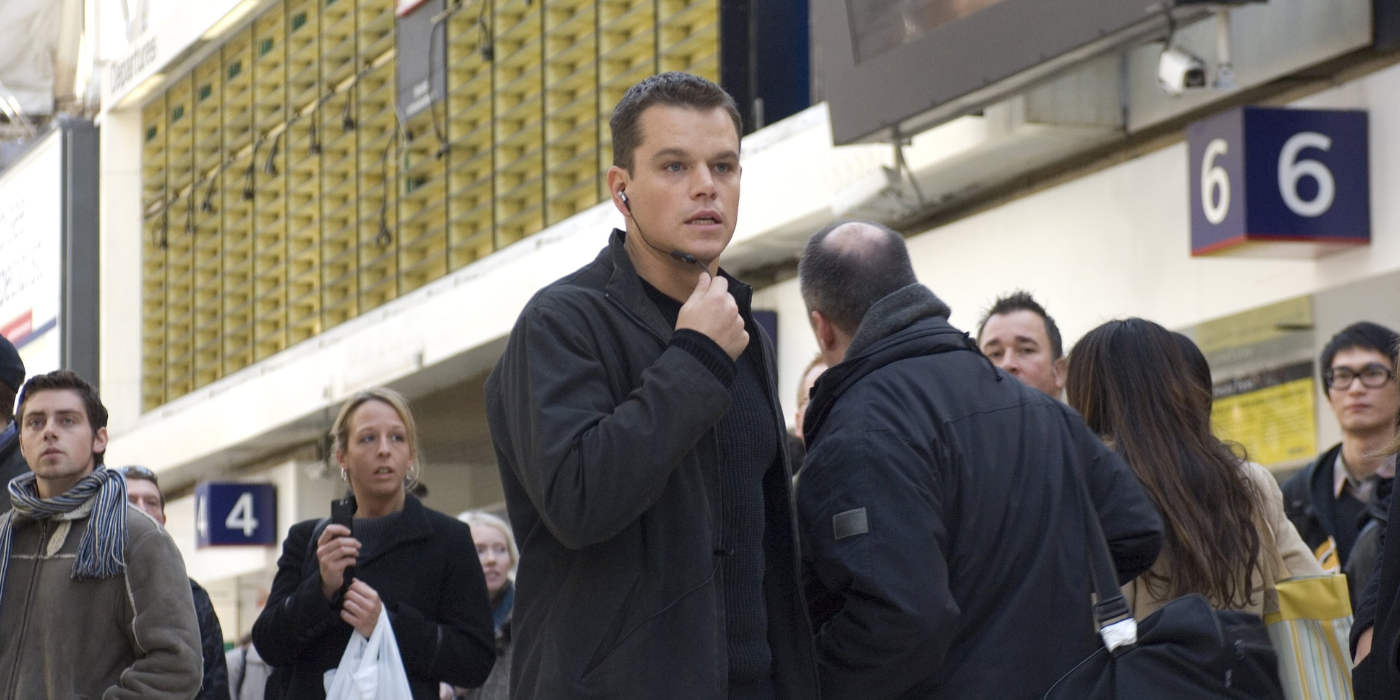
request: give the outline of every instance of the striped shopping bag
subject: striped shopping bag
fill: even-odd
[[[1291,578],[1277,583],[1278,611],[1265,614],[1265,623],[1277,653],[1280,677],[1287,700],[1349,700],[1353,698],[1349,638],[1353,619],[1345,575],[1330,574],[1321,576]]]

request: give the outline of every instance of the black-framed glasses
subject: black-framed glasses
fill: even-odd
[[[158,486],[158,479],[156,474],[150,469],[146,467],[137,465],[124,466],[117,469],[124,477],[146,480],[150,481]]]
[[[1381,388],[1396,377],[1395,373],[1384,366],[1377,363],[1370,363],[1359,370],[1349,367],[1342,366],[1329,368],[1323,374],[1324,379],[1330,389],[1344,390],[1350,387],[1355,379],[1359,377],[1363,385],[1368,388]]]

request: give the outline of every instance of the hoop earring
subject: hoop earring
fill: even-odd
[[[342,467],[339,471],[340,471],[340,478],[344,481],[348,483],[347,473],[346,469]]]

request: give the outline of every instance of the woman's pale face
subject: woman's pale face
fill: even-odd
[[[405,424],[393,407],[381,401],[371,400],[356,408],[349,420],[350,427],[347,445],[337,456],[358,502],[389,500],[402,497],[413,454]]]
[[[510,552],[505,534],[495,527],[478,523],[471,525],[472,534],[486,581],[489,595],[493,600],[506,584],[512,564]]]

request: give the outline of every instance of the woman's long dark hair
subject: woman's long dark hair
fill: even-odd
[[[1156,323],[1136,318],[1109,322],[1093,330],[1076,344],[1068,362],[1067,393],[1069,404],[1081,413],[1089,427],[1110,442],[1136,473],[1167,525],[1163,554],[1171,565],[1169,578],[1148,572],[1143,578],[1151,594],[1168,600],[1192,593],[1204,594],[1217,608],[1247,608],[1254,591],[1255,569],[1260,558],[1261,536],[1258,527],[1262,499],[1242,468],[1242,457],[1212,434],[1210,424],[1210,385],[1193,372],[1178,338]]]

